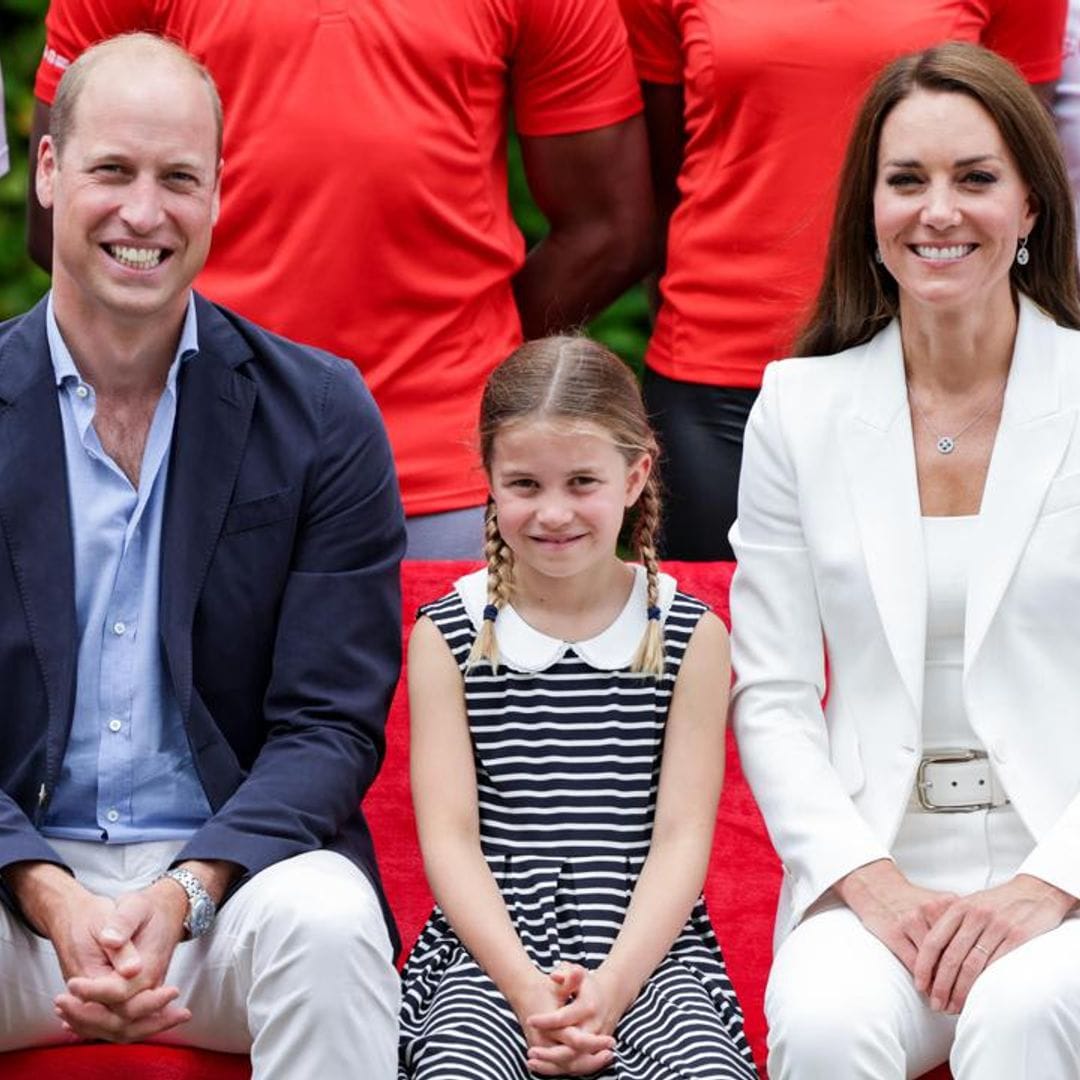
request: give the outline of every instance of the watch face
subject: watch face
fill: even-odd
[[[188,930],[193,938],[198,937],[207,932],[213,924],[215,912],[213,902],[206,898],[200,898],[191,902],[187,921]]]

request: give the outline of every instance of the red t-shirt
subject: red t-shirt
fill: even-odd
[[[47,44],[35,85],[38,98],[51,104],[63,67],[86,46],[116,33],[145,28],[175,38],[206,64],[218,83],[225,109],[223,203],[209,260],[196,285],[204,294],[291,338],[322,347],[358,363],[386,418],[408,513],[419,514],[480,505],[487,489],[474,449],[480,391],[489,371],[520,342],[521,332],[509,282],[524,261],[524,243],[511,217],[506,184],[507,113],[512,104],[518,130],[533,137],[570,133],[621,122],[641,110],[638,87],[615,0],[181,0],[53,0],[46,20]]]
[[[670,223],[666,272],[661,283],[663,300],[647,356],[648,365],[671,379],[735,387],[758,387],[765,363],[788,354],[819,286],[840,165],[858,104],[881,67],[893,57],[949,39],[979,42],[1011,59],[1031,82],[1053,81],[1060,71],[1066,0],[707,0],[621,0],[641,80],[684,87],[687,143],[679,179],[680,201]]]

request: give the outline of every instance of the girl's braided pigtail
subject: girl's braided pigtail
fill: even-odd
[[[498,528],[496,509],[493,499],[489,495],[485,515],[485,539],[484,550],[487,563],[487,601],[483,614],[483,619],[466,663],[466,671],[483,662],[489,663],[497,674],[498,668],[498,649],[494,631],[495,623],[499,610],[509,601],[512,575],[512,552],[505,543]]]
[[[649,476],[638,500],[637,513],[632,535],[632,546],[646,570],[647,586],[647,626],[631,666],[632,671],[659,678],[663,675],[665,658],[663,632],[659,602],[659,569],[656,548],[656,540],[660,525],[660,503],[659,480],[654,470]]]

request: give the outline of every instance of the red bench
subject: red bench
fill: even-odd
[[[720,809],[706,897],[725,952],[730,974],[745,1009],[747,1033],[764,1076],[765,1025],[763,1015],[763,991],[771,955],[772,921],[779,881],[779,867],[753,800],[743,778],[729,732],[727,777]],[[408,726],[404,682],[396,695],[390,718],[386,764],[366,803],[386,886],[406,947],[411,945],[432,904],[423,877],[408,788]],[[251,1072],[246,1058],[163,1046],[75,1045],[0,1055],[0,1076],[7,1080],[111,1080],[123,1074],[135,1080],[247,1080]],[[443,593],[457,576],[472,564],[406,562],[403,583],[406,634],[418,605]],[[683,564],[672,568],[683,588],[710,602],[726,618],[730,564]],[[950,1074],[945,1066],[928,1075],[924,1080],[948,1080]]]

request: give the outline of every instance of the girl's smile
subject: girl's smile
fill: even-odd
[[[595,425],[566,425],[543,420],[525,420],[502,429],[496,437],[491,467],[491,485],[500,534],[522,566],[544,576],[564,578],[586,573],[616,556],[616,548],[626,509],[638,499],[652,463],[646,454],[631,465],[606,432]]]

